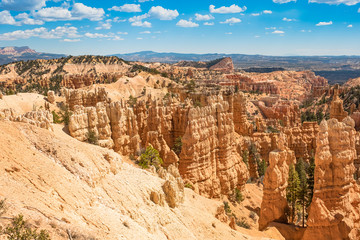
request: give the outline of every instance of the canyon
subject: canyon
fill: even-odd
[[[113,57],[82,56],[51,60],[40,60],[3,65],[0,70],[1,90],[3,94],[0,100],[0,120],[2,151],[0,197],[10,203],[6,214],[14,216],[18,209],[38,228],[45,228],[53,239],[66,239],[72,232],[83,233],[83,239],[135,239],[305,239],[358,239],[360,226],[360,134],[357,130],[360,125],[356,102],[348,114],[343,98],[350,92],[348,88],[328,85],[327,80],[309,71],[279,71],[268,73],[249,73],[236,71],[230,57],[207,63],[182,62],[175,64],[129,62]],[[289,169],[303,161],[307,169],[314,163],[312,196],[303,211],[308,215],[302,227],[300,217],[289,221]],[[155,149],[162,164],[143,167],[140,163],[148,149]],[[328,111],[328,115],[317,116],[314,121],[304,121],[303,115],[311,110],[307,105],[311,100],[313,105]],[[6,221],[0,221],[0,225],[5,226]]]

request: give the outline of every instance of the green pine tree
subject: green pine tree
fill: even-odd
[[[299,189],[300,182],[298,174],[293,164],[292,163],[289,167],[289,174],[288,181],[288,185],[286,189],[286,197],[290,207],[290,222],[294,222],[294,218],[296,211],[296,207]]]
[[[307,206],[309,201],[309,190],[307,181],[307,177],[305,168],[305,164],[302,158],[301,157],[296,165],[296,171],[298,174],[300,183],[299,187],[298,196],[298,200],[300,204],[302,211],[302,225],[304,228],[305,224],[306,206]]]
[[[314,185],[314,180],[315,164],[315,160],[313,156],[313,154],[310,158],[309,163],[310,163],[308,168],[307,169],[307,174],[308,178],[307,181],[309,192],[309,197],[308,206],[309,206],[311,202],[313,197]]]

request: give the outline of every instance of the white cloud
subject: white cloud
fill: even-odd
[[[313,32],[310,30],[301,30],[301,32]]]
[[[309,3],[323,3],[327,4],[334,5],[344,4],[350,6],[355,5],[360,2],[360,0],[309,0]]]
[[[76,27],[66,27],[68,26],[61,27],[59,26],[54,29],[50,30],[47,29],[43,27],[39,28],[32,29],[26,30],[19,30],[11,32],[0,34],[0,40],[9,41],[11,40],[26,39],[33,37],[43,38],[48,39],[55,39],[64,37],[69,38],[78,38],[79,36]]]
[[[0,9],[15,11],[23,11],[40,9],[46,5],[46,0],[1,0],[0,5]]]
[[[214,18],[213,16],[209,14],[207,15],[203,15],[196,13],[195,15],[195,19],[198,21],[208,21],[214,19]]]
[[[198,25],[200,24],[195,23],[190,20],[188,21],[189,20],[185,20],[181,19],[176,25],[180,27],[191,28],[200,26]]]
[[[36,19],[34,19],[30,18],[28,14],[26,13],[21,13],[14,17],[17,19],[19,19],[22,21],[18,22],[21,24],[32,25],[43,25],[44,23],[44,21]]]
[[[128,32],[117,32],[117,34],[124,35],[128,35]]]
[[[34,18],[38,18],[45,21],[57,21],[68,20],[72,20],[72,15],[70,11],[68,9],[60,7],[51,7],[47,8],[43,8],[33,13]]]
[[[137,40],[143,40],[143,38],[139,37],[138,36]]]
[[[223,6],[219,8],[216,9],[214,5],[210,5],[209,8],[210,12],[213,13],[227,14],[228,13],[238,13],[243,12],[247,9],[245,5],[243,8],[242,8],[237,5],[234,4],[228,7]]]
[[[113,6],[113,7],[108,9],[109,11],[114,10],[112,11],[127,12],[141,12],[140,4],[125,4],[122,6]]]
[[[358,10],[358,13],[360,13],[360,7]]]
[[[267,27],[264,29],[269,30],[275,30],[277,28],[275,27]]]
[[[176,10],[174,10],[166,9],[160,6],[152,6],[148,13],[150,17],[155,18],[157,18],[161,20],[172,20],[178,17],[179,15],[178,11]]]
[[[284,34],[285,32],[280,30],[276,30],[271,33],[275,34]]]
[[[353,26],[354,25],[350,24],[346,27],[348,28],[352,28]]]
[[[0,24],[16,25],[17,24],[15,20],[12,16],[9,11],[5,10],[1,12],[0,13]]]
[[[141,27],[145,27],[149,28],[153,26],[152,25],[150,22],[146,21],[142,22],[143,21],[135,21],[134,23],[133,21],[131,25],[134,26]]]
[[[264,10],[263,13],[266,14],[272,14],[272,11],[270,10]]]
[[[227,32],[224,34],[228,35],[232,35],[232,32]]]
[[[96,39],[102,39],[104,38],[108,40],[124,40],[124,39],[112,33],[107,34],[95,33],[90,33],[88,32],[84,34],[84,36],[89,38]]]
[[[278,4],[288,3],[293,1],[296,2],[296,0],[273,0],[274,3],[280,3]]]
[[[289,19],[285,17],[281,20],[289,22],[294,21],[296,21],[296,19]]]
[[[259,16],[261,14],[259,13],[252,13],[251,16]]]
[[[151,34],[151,32],[149,31],[142,31],[144,32],[140,32],[140,34]]]
[[[331,25],[334,23],[331,21],[327,22],[320,22],[317,24],[315,25],[318,26],[324,26]]]
[[[67,42],[78,42],[82,40],[78,39],[65,39],[62,41]]]
[[[222,24],[228,24],[232,25],[236,23],[240,23],[241,21],[242,20],[234,17],[233,18],[227,19],[223,22],[219,22]]]
[[[213,26],[214,24],[214,22],[205,22],[204,25],[209,26]]]
[[[102,20],[103,17],[105,13],[103,9],[101,8],[97,8],[89,7],[81,3],[75,3],[71,11],[69,9],[62,7],[55,7],[43,8],[39,10],[34,12],[33,15],[35,17],[45,21],[56,21],[77,20],[88,19],[92,21],[97,21]]]
[[[97,30],[106,29],[108,29],[106,30],[111,29],[112,26],[111,21],[110,19],[108,20],[104,23],[100,23],[102,24],[100,26],[95,28]]]
[[[105,13],[103,9],[101,8],[97,8],[89,7],[81,3],[75,3],[71,11],[71,13],[74,18],[83,19],[85,18],[90,20],[93,21],[98,21],[102,19]]]
[[[154,1],[152,0],[139,0],[137,1],[141,3],[149,1]]]
[[[135,16],[128,19],[130,23],[131,22],[138,22],[142,21],[142,20],[147,18],[149,17],[148,14],[142,14],[144,15]]]

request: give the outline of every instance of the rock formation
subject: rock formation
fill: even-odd
[[[221,96],[213,97],[207,97],[203,99],[207,107],[190,107],[189,103],[184,105],[170,99],[167,105],[151,98],[146,101],[142,101],[131,107],[127,102],[121,101],[109,103],[106,93],[102,90],[96,90],[94,94],[81,90],[64,90],[68,105],[74,110],[70,118],[69,129],[71,135],[81,141],[86,141],[90,132],[96,135],[99,140],[99,145],[110,148],[114,148],[115,151],[125,155],[138,155],[141,149],[151,145],[158,150],[164,161],[165,168],[172,164],[179,164],[179,170],[182,177],[193,185],[195,190],[204,196],[213,197],[218,197],[222,194],[231,194],[235,188],[241,189],[248,179],[247,167],[236,150],[235,139],[235,123],[239,131],[249,133],[249,124],[245,119],[244,97],[241,93],[234,98],[232,110],[229,106],[229,102],[224,100]],[[182,144],[181,153],[178,157],[172,149],[175,141],[178,137],[182,137]],[[234,122],[233,111],[240,120]]]
[[[73,110],[76,105],[80,106],[89,107],[95,107],[97,103],[102,102],[108,102],[109,100],[105,88],[96,88],[95,91],[77,90],[75,90],[63,88],[62,91],[66,99],[66,102],[71,110]]]
[[[330,118],[334,118],[338,120],[338,121],[342,121],[344,118],[348,116],[348,113],[344,111],[343,104],[343,102],[339,97],[338,85],[335,86],[334,91],[333,99],[331,103],[330,110]]]
[[[53,91],[48,91],[47,96],[47,98],[50,103],[54,103],[55,101],[55,92]]]
[[[18,114],[14,109],[10,108],[11,109],[0,109],[0,119],[6,119],[10,121],[27,123],[38,127],[43,128],[50,130],[53,130],[52,124],[53,122],[53,116],[50,111],[46,110],[40,110],[29,112],[22,114]]]
[[[307,224],[308,225],[303,238],[304,240],[317,239],[351,239],[355,240],[360,238],[360,190],[354,179],[354,160],[356,157],[354,121],[348,117],[341,122],[336,119],[321,122],[319,134],[317,138],[317,149],[315,157],[315,177],[314,194],[310,208]]]
[[[208,197],[217,197],[221,194],[229,194],[236,188],[241,188],[246,182],[248,178],[248,174],[245,165],[242,161],[240,155],[236,152],[234,144],[234,131],[233,114],[228,112],[229,108],[229,104],[221,99],[223,97],[212,97],[209,101],[209,105],[202,108],[191,108],[188,115],[188,123],[185,134],[182,138],[183,144],[180,159],[179,169],[183,178],[192,182],[199,193]]]
[[[294,152],[290,150],[285,147],[285,137],[281,136],[276,143],[278,145],[276,146],[277,150],[270,152],[269,157],[269,165],[266,172],[264,180],[263,200],[262,200],[260,213],[259,224],[259,229],[263,230],[267,227],[269,223],[274,222],[281,222],[286,223],[287,221],[286,212],[288,208],[288,204],[286,198],[286,191],[289,168],[290,164],[295,164],[296,160]]]

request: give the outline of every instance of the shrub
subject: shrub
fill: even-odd
[[[98,137],[95,132],[90,130],[87,134],[87,140],[90,144],[94,144],[97,145],[98,143]]]
[[[228,202],[226,201],[223,202],[224,206],[224,209],[226,213],[226,214],[230,214],[231,212],[231,210]]]
[[[158,169],[163,163],[163,161],[159,154],[158,150],[157,150],[151,146],[148,146],[143,154],[141,154],[140,159],[138,163],[143,169],[145,169],[149,168],[150,165],[154,166]]]
[[[202,105],[200,101],[195,101],[194,103],[194,107],[200,107],[201,109]]]
[[[0,201],[0,216],[6,212],[6,206],[5,199],[1,200]]]
[[[240,203],[241,202],[245,199],[244,198],[241,192],[238,188],[235,188],[234,193],[234,195],[236,202]]]
[[[50,237],[47,231],[43,230],[40,231],[40,233],[37,233],[37,230],[34,230],[29,227],[25,220],[24,220],[22,215],[19,215],[14,218],[13,219],[10,225],[5,228],[5,229],[0,233],[6,235],[8,240],[50,240]]]
[[[53,122],[57,124],[58,123],[62,123],[63,122],[60,116],[53,110],[52,112],[53,118]]]
[[[61,110],[59,114],[60,114],[62,121],[66,126],[69,125],[70,118],[72,114],[72,112],[70,111],[68,106],[67,105],[63,105],[60,109]]]
[[[250,226],[244,218],[238,221],[236,221],[237,226],[247,229],[250,229]]]
[[[187,188],[193,189],[193,187],[190,183],[186,183],[184,186]]]
[[[137,98],[136,98],[131,95],[130,94],[128,101],[127,102],[131,108],[134,108],[137,103]]]
[[[175,142],[173,147],[172,150],[179,156],[181,152],[182,146],[182,139],[179,135],[179,137],[175,139]]]

